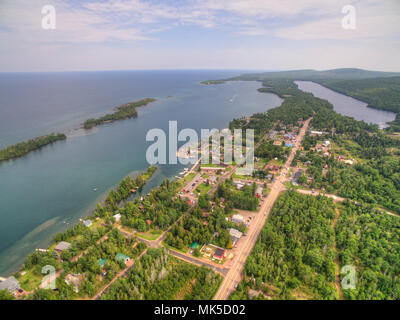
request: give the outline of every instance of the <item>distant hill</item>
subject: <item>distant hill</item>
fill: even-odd
[[[392,72],[370,71],[361,69],[351,68],[344,68],[340,69],[336,69],[321,71],[313,70],[309,69],[289,71],[269,72],[246,74],[226,80],[257,80],[259,81],[275,79],[309,80],[313,81],[329,79],[344,80],[358,79],[381,78],[400,76],[400,72]]]

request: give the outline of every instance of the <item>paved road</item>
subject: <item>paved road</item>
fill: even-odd
[[[245,241],[241,251],[235,257],[231,268],[226,276],[214,298],[216,300],[226,300],[234,290],[241,280],[245,264],[248,256],[251,252],[267,219],[272,208],[281,191],[286,189],[284,183],[289,179],[283,175],[279,175],[272,184],[272,188],[261,207],[253,222],[256,226],[251,233],[246,236],[241,238],[241,241]],[[286,162],[281,171],[286,173],[288,170],[298,149],[301,144],[311,119],[308,119],[305,123],[300,132],[297,140]]]

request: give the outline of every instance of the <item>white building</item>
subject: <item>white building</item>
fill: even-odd
[[[236,214],[231,217],[231,221],[235,223],[243,223],[244,219],[242,215]]]

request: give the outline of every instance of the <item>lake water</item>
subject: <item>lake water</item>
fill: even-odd
[[[395,120],[396,114],[391,112],[369,108],[367,103],[358,100],[348,96],[338,93],[319,84],[309,81],[294,81],[302,91],[313,93],[316,97],[328,100],[333,106],[335,111],[343,115],[352,117],[358,120],[362,120],[368,123],[377,123],[381,128],[387,126],[385,123]]]
[[[52,235],[67,228],[89,213],[111,188],[116,186],[121,179],[129,174],[136,174],[146,169],[145,151],[151,143],[144,141],[147,131],[154,128],[168,129],[168,120],[178,120],[178,129],[192,128],[198,131],[202,128],[224,128],[234,118],[268,110],[281,104],[282,100],[273,94],[258,93],[259,82],[231,82],[220,85],[206,86],[199,83],[204,80],[231,77],[241,73],[236,71],[134,71],[128,72],[37,73],[23,74],[0,74],[0,148],[16,142],[51,132],[67,132],[69,138],[15,160],[0,163],[0,276],[5,276],[16,270],[26,256],[36,248],[46,247],[50,243]],[[113,107],[131,101],[135,101],[147,97],[153,97],[159,99],[154,104],[138,109],[139,117],[98,127],[86,133],[81,130],[76,130],[85,119],[99,116],[111,111]],[[183,169],[182,165],[162,165],[142,192],[158,185],[162,180],[176,176]]]

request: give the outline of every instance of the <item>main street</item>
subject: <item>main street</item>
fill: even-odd
[[[268,217],[275,202],[281,191],[285,190],[285,182],[288,181],[287,173],[297,151],[301,144],[309,125],[311,119],[308,119],[304,124],[300,131],[298,138],[285,164],[281,170],[281,174],[276,179],[272,185],[271,191],[265,199],[256,217],[253,221],[256,227],[246,237],[242,237],[241,241],[245,241],[243,248],[235,257],[231,268],[222,283],[217,293],[214,298],[216,300],[227,300],[242,278],[244,267],[248,256],[251,252]]]

